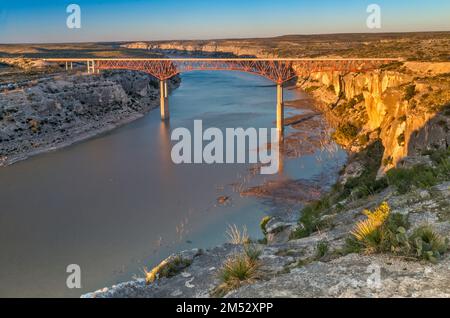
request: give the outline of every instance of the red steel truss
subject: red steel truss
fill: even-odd
[[[267,78],[276,83],[281,84],[299,75],[308,75],[315,72],[325,71],[352,72],[362,72],[372,70],[378,68],[382,65],[391,63],[399,59],[246,59],[242,58],[218,59],[211,58],[199,59],[195,58],[187,59],[180,59],[176,58],[174,59],[47,59],[47,61],[60,62],[77,62],[89,60],[93,64],[95,69],[103,70],[110,69],[124,69],[141,71],[146,72],[161,80],[166,80],[180,73],[198,70],[209,70],[240,71],[259,75]]]

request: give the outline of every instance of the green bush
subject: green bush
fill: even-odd
[[[264,236],[267,236],[267,232],[266,227],[268,223],[271,219],[271,217],[270,216],[267,216],[263,217],[260,223],[260,227]]]
[[[435,170],[431,167],[423,165],[419,165],[411,168],[395,168],[388,171],[386,175],[387,179],[389,185],[395,186],[400,194],[404,194],[410,191],[414,187],[423,188],[427,188],[435,185],[438,181]]]
[[[388,218],[381,225],[371,228],[369,232],[368,227],[364,227],[365,232],[363,238],[358,238],[352,231],[352,235],[347,238],[344,252],[349,253],[358,253],[362,251],[366,253],[392,253],[398,255],[412,257],[425,260],[436,263],[448,249],[449,244],[448,239],[445,239],[433,230],[428,224],[415,229],[413,233],[408,236],[407,231],[409,227],[406,217],[400,214],[389,214]]]
[[[301,216],[299,220],[300,228],[292,233],[290,239],[297,239],[306,237],[317,231],[330,226],[331,225],[321,221],[321,217],[332,209],[336,211],[340,210],[342,206],[339,202],[345,200],[351,196],[354,199],[363,198],[381,191],[388,186],[386,178],[376,179],[378,169],[380,165],[384,147],[379,139],[369,145],[362,151],[354,156],[354,160],[361,161],[365,169],[359,177],[351,178],[343,185],[339,183],[335,184],[330,191],[319,200],[311,203],[302,209]]]
[[[324,196],[321,200],[313,202],[304,208],[301,212],[301,216],[299,220],[300,227],[295,231],[291,233],[290,239],[299,239],[308,236],[317,231],[324,225],[320,220],[321,212],[330,207],[330,202],[328,197]]]
[[[424,155],[428,154],[434,163],[438,164],[438,165],[443,163],[450,158],[450,148],[445,149],[437,150],[429,152],[425,152]]]
[[[228,292],[239,287],[244,283],[252,281],[258,277],[258,275],[260,264],[259,258],[261,251],[252,245],[246,245],[243,252],[234,254],[226,258],[219,272],[219,279],[221,280],[221,284],[213,290],[212,295],[218,297],[224,296]]]
[[[424,225],[416,229],[410,237],[410,241],[415,253],[416,253],[416,257],[427,260],[434,263],[447,251],[448,247],[448,240],[444,238],[437,233],[428,225]]]
[[[319,259],[323,257],[328,253],[329,249],[329,245],[327,241],[321,241],[317,243],[316,248],[316,257]]]
[[[338,143],[343,144],[347,144],[354,140],[357,136],[359,131],[358,127],[350,123],[347,123],[340,125],[333,134],[332,136]]]

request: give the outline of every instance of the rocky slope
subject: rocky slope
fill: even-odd
[[[343,252],[349,234],[356,222],[364,217],[361,211],[365,208],[372,208],[386,200],[391,207],[392,213],[404,215],[411,225],[409,232],[424,224],[430,224],[444,237],[450,238],[450,183],[446,182],[427,190],[418,189],[405,195],[398,195],[391,187],[375,196],[369,201],[365,200],[349,203],[341,213],[324,216],[328,223],[327,228],[308,237],[290,240],[282,231],[292,232],[297,225],[272,220],[265,227],[273,239],[266,245],[261,244],[257,245],[261,252],[259,258],[260,266],[258,279],[244,284],[239,288],[228,293],[225,297],[450,297],[450,254],[446,256],[436,264],[424,261],[411,260],[405,257],[379,254],[375,255],[367,255]],[[242,251],[241,245],[226,244],[206,251],[196,249],[183,252],[168,259],[169,262],[179,262],[182,258],[186,264],[173,273],[173,277],[163,277],[148,286],[143,278],[100,290],[83,296],[84,297],[211,297],[220,283],[219,272],[225,259]],[[327,250],[319,255],[318,248],[319,244],[326,244]],[[374,274],[380,273],[379,280],[372,280]]]
[[[159,105],[159,95],[158,82],[147,74],[128,71],[116,71],[93,75],[88,75],[81,73],[69,74],[63,73],[41,76],[33,80],[14,83],[14,85],[4,84],[0,93],[0,165],[7,165],[45,151],[56,149],[110,130],[117,126],[143,116],[147,112]],[[174,78],[171,83],[171,87],[175,87],[180,79]]]

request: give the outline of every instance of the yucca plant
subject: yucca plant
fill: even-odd
[[[163,260],[160,264],[156,266],[150,271],[147,270],[147,268],[144,268],[145,278],[146,284],[148,285],[152,283],[158,279],[160,275],[161,270],[167,266],[168,265],[168,261],[167,260]]]
[[[363,212],[367,217],[367,219],[362,221],[358,222],[354,228],[351,233],[357,240],[361,242],[368,241],[379,241],[382,235],[382,231],[380,231],[380,228],[385,222],[389,216],[390,212],[390,206],[384,201],[380,206],[373,211],[365,210]]]
[[[176,256],[171,256],[164,260],[150,271],[148,271],[146,267],[142,270],[144,271],[146,284],[148,285],[164,277],[170,277],[174,276],[180,272],[187,267],[191,265],[192,260],[185,259],[178,255]]]

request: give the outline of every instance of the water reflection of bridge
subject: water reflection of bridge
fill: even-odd
[[[65,63],[66,69],[73,69],[73,63],[86,63],[88,73],[97,73],[101,70],[114,69],[126,69],[146,72],[160,80],[160,100],[161,120],[169,119],[168,87],[167,80],[176,75],[184,72],[204,70],[239,71],[259,75],[267,78],[277,84],[277,102],[276,121],[278,130],[282,135],[284,124],[283,84],[297,76],[307,76],[314,72],[335,71],[344,73],[355,72],[365,72],[379,68],[383,65],[398,61],[399,59],[386,58],[370,59],[311,59],[293,58],[267,59],[245,58],[149,58],[145,59],[127,58],[86,59],[72,58],[60,58],[56,59],[45,59],[46,62]]]

